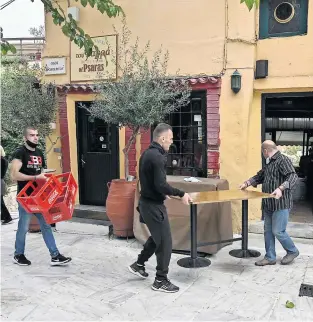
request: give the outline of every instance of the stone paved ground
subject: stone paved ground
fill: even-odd
[[[122,321],[166,321],[177,320],[182,321],[283,320],[313,321],[313,298],[298,296],[300,284],[304,281],[313,284],[313,240],[295,239],[302,255],[291,266],[282,266],[278,264],[274,266],[259,268],[255,266],[253,259],[237,259],[228,255],[229,250],[240,247],[240,243],[229,246],[210,258],[213,264],[207,268],[192,270],[179,267],[176,263],[182,255],[173,254],[170,270],[170,279],[181,287],[181,292],[174,294],[166,294],[152,291],[150,287],[154,277],[155,258],[153,257],[146,267],[151,276],[146,280],[141,280],[128,272],[127,265],[134,261],[141,246],[133,239],[128,241],[115,239],[109,241],[107,227],[69,222],[58,224],[58,231],[55,235],[59,249],[65,254],[74,257],[71,265],[64,267],[49,267],[50,258],[40,234],[28,234],[26,254],[32,262],[31,267],[20,267],[12,263],[13,247],[17,220],[12,225],[2,226],[1,239],[1,260],[2,264],[1,275],[1,320],[30,321],[94,321],[99,320]],[[249,247],[263,251],[263,236],[250,234]],[[287,299],[295,303],[295,309],[288,309],[284,306]],[[277,254],[281,257],[285,254],[279,245]]]

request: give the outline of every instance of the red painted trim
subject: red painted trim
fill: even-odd
[[[207,159],[208,177],[219,177],[219,160],[220,152],[219,154],[220,140],[220,117],[219,110],[220,106],[221,78],[215,83],[208,82],[201,84],[203,83],[198,83],[191,86],[193,91],[200,90],[206,90],[207,106],[207,148],[208,146],[207,155]],[[141,153],[148,148],[151,139],[149,130],[141,135]]]
[[[151,142],[151,134],[150,130],[140,130],[142,131],[141,134],[141,151],[142,151],[146,150],[149,146]]]
[[[208,177],[218,177],[219,173],[219,160],[220,152],[219,154],[220,140],[220,117],[219,110],[220,106],[221,78],[216,84],[210,84],[206,89],[207,95],[207,148],[208,146],[207,155],[207,161]]]
[[[68,128],[67,109],[66,94],[58,92],[58,104],[60,131],[60,135],[62,158],[62,171],[65,172],[70,172],[71,170],[70,157],[70,152],[69,137]]]
[[[207,143],[208,147],[207,158],[208,176],[216,177],[219,173],[219,157],[220,135],[220,117],[219,110],[220,106],[221,78],[215,83],[210,82],[191,84],[192,90],[206,90],[207,95]],[[89,89],[85,90],[79,88],[75,89],[70,88],[68,91],[59,88],[59,107],[60,127],[62,151],[62,164],[64,172],[70,171],[70,156],[68,130],[67,110],[66,97],[67,93],[76,94],[86,94],[93,93],[93,90]],[[137,165],[136,156],[136,143],[133,143],[129,153],[129,169],[131,175],[136,175],[136,169]],[[147,149],[150,143],[150,131],[144,131],[141,135],[141,151]],[[132,133],[131,129],[126,128],[125,135],[125,142],[127,142]]]

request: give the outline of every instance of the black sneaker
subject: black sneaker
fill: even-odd
[[[70,257],[66,257],[60,254],[59,253],[56,257],[52,257],[51,260],[51,265],[54,266],[59,266],[64,265],[68,263],[72,260]]]
[[[11,218],[7,219],[2,221],[2,225],[6,225],[7,224],[12,223],[13,219]]]
[[[156,291],[160,291],[168,293],[174,293],[179,291],[179,287],[178,287],[173,284],[168,280],[160,280],[162,281],[155,280],[151,288]]]
[[[13,259],[13,261],[14,263],[19,265],[22,266],[27,266],[31,265],[31,261],[30,261],[26,258],[24,254],[20,254],[22,255],[15,255]]]
[[[140,277],[145,279],[146,278],[149,276],[148,273],[145,272],[145,266],[141,266],[136,263],[138,262],[136,262],[134,263],[128,267],[130,272]]]

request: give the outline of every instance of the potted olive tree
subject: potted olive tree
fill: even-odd
[[[107,203],[107,215],[113,224],[116,236],[133,236],[133,213],[136,182],[129,174],[129,159],[128,155],[131,147],[139,134],[150,129],[152,125],[163,121],[168,114],[188,103],[191,90],[188,81],[177,77],[169,77],[167,73],[169,54],[161,48],[151,55],[149,42],[142,48],[138,39],[131,45],[131,33],[123,19],[122,31],[119,40],[117,52],[113,54],[113,61],[117,66],[117,81],[99,81],[99,91],[96,99],[89,109],[92,116],[99,118],[110,124],[115,124],[120,127],[127,127],[133,132],[123,150],[125,157],[125,179],[113,180],[110,185]]]

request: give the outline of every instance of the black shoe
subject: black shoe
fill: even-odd
[[[179,287],[178,287],[173,284],[168,280],[160,280],[162,281],[155,280],[151,288],[156,291],[160,291],[168,293],[174,293],[179,291]]]
[[[11,218],[7,219],[2,221],[2,225],[3,225],[7,224],[12,223],[13,219]]]
[[[70,257],[66,257],[60,254],[59,253],[56,257],[52,257],[51,260],[51,265],[54,266],[59,266],[64,265],[68,263],[72,260]]]
[[[30,261],[26,258],[24,254],[20,254],[22,255],[15,255],[13,259],[13,261],[14,263],[19,265],[22,266],[27,266],[31,265],[31,261]]]
[[[138,262],[136,262],[134,263],[128,267],[130,272],[140,277],[145,279],[146,278],[149,276],[148,273],[145,272],[145,266],[141,266],[136,263]]]

